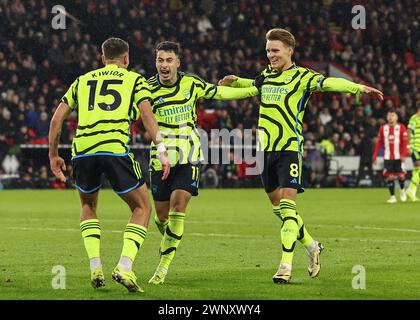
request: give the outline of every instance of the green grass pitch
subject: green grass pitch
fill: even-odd
[[[107,287],[95,291],[90,287],[88,262],[79,230],[79,201],[75,191],[0,191],[0,299],[252,299],[420,299],[420,203],[400,203],[393,205],[385,203],[389,192],[385,189],[310,189],[298,197],[298,210],[311,234],[325,245],[326,249],[321,257],[322,268],[319,278],[310,279],[307,273],[307,258],[305,250],[300,244],[296,245],[292,282],[286,286],[273,284],[271,278],[277,268],[281,254],[280,235],[280,222],[273,214],[263,190],[243,189],[239,190],[200,190],[200,196],[192,199],[187,216],[184,236],[164,285],[155,287],[147,283],[158,262],[160,235],[151,218],[147,237],[135,264],[135,270],[145,294],[130,294],[121,286],[113,282],[110,275],[119,257],[122,245],[122,234],[129,215],[128,207],[110,190],[100,191],[98,212],[103,232],[101,250]],[[54,290],[51,285],[54,275],[51,269],[56,265],[63,265],[66,271],[66,290]],[[366,289],[352,289],[353,277],[359,276],[351,270],[357,264],[366,269]]]

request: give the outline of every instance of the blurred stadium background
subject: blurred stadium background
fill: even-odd
[[[365,97],[359,99],[339,94],[315,93],[308,105],[304,119],[305,153],[305,184],[310,187],[335,186],[381,186],[380,166],[372,168],[371,162],[376,136],[388,109],[396,107],[402,123],[406,124],[420,98],[420,29],[419,25],[420,7],[417,0],[388,1],[384,0],[358,1],[334,0],[295,1],[232,1],[204,0],[198,1],[108,0],[44,1],[0,0],[0,189],[29,188],[43,189],[50,188],[63,189],[72,188],[70,178],[66,185],[56,181],[49,171],[47,140],[50,120],[61,97],[74,78],[87,71],[100,67],[100,45],[108,36],[118,36],[130,42],[131,68],[148,77],[155,73],[153,48],[158,41],[169,40],[179,41],[182,46],[182,69],[197,74],[213,84],[226,74],[235,74],[246,77],[254,77],[266,66],[265,47],[265,32],[272,27],[285,27],[294,33],[298,44],[293,58],[298,64],[315,69],[327,75],[344,77],[379,88],[386,94],[384,103]],[[197,109],[199,126],[208,132],[212,129],[256,129],[258,113],[258,99],[228,102],[201,101]],[[244,165],[204,165],[202,175],[203,187],[260,187],[259,178],[246,176]],[[147,171],[149,138],[139,121],[132,124],[133,151],[142,165],[142,170]],[[77,115],[72,115],[63,128],[60,153],[69,161],[70,155],[69,147],[77,124]],[[67,13],[65,30],[54,30],[50,24],[54,16],[50,9],[57,4],[63,5]],[[362,4],[366,10],[366,29],[354,30],[351,23],[353,5]]]

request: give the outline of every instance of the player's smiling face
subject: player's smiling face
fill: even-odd
[[[292,48],[285,45],[282,41],[278,40],[267,40],[266,47],[266,53],[272,67],[277,70],[281,71],[288,68],[291,64],[291,57],[293,52]]]
[[[173,51],[169,51],[159,50],[156,57],[156,68],[158,72],[160,81],[165,84],[170,85],[175,83],[177,79],[177,74],[180,63],[179,57]]]

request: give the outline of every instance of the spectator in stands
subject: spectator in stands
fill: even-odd
[[[30,143],[31,139],[29,128],[25,125],[22,125],[19,130],[21,131],[15,136],[14,143],[16,143],[18,145],[22,144],[26,144]]]
[[[7,143],[6,136],[0,132],[0,166],[3,161],[4,158],[8,151],[9,147]]]
[[[232,151],[229,156],[230,163],[228,164],[224,164],[220,165],[220,172],[222,179],[222,187],[227,188],[234,188],[238,187],[238,165],[234,163],[234,154]]]
[[[36,189],[46,189],[51,188],[50,179],[49,180],[48,170],[46,166],[42,166],[39,170],[37,177],[35,178],[35,182],[34,184]]]
[[[49,128],[49,122],[48,115],[46,112],[42,112],[40,115],[39,121],[36,123],[35,128],[36,133],[39,140],[39,143],[47,143]]]

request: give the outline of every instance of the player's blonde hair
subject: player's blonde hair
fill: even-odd
[[[288,30],[280,28],[276,28],[269,30],[266,34],[266,40],[277,40],[283,42],[283,44],[294,49],[296,44],[295,38],[294,37]]]

